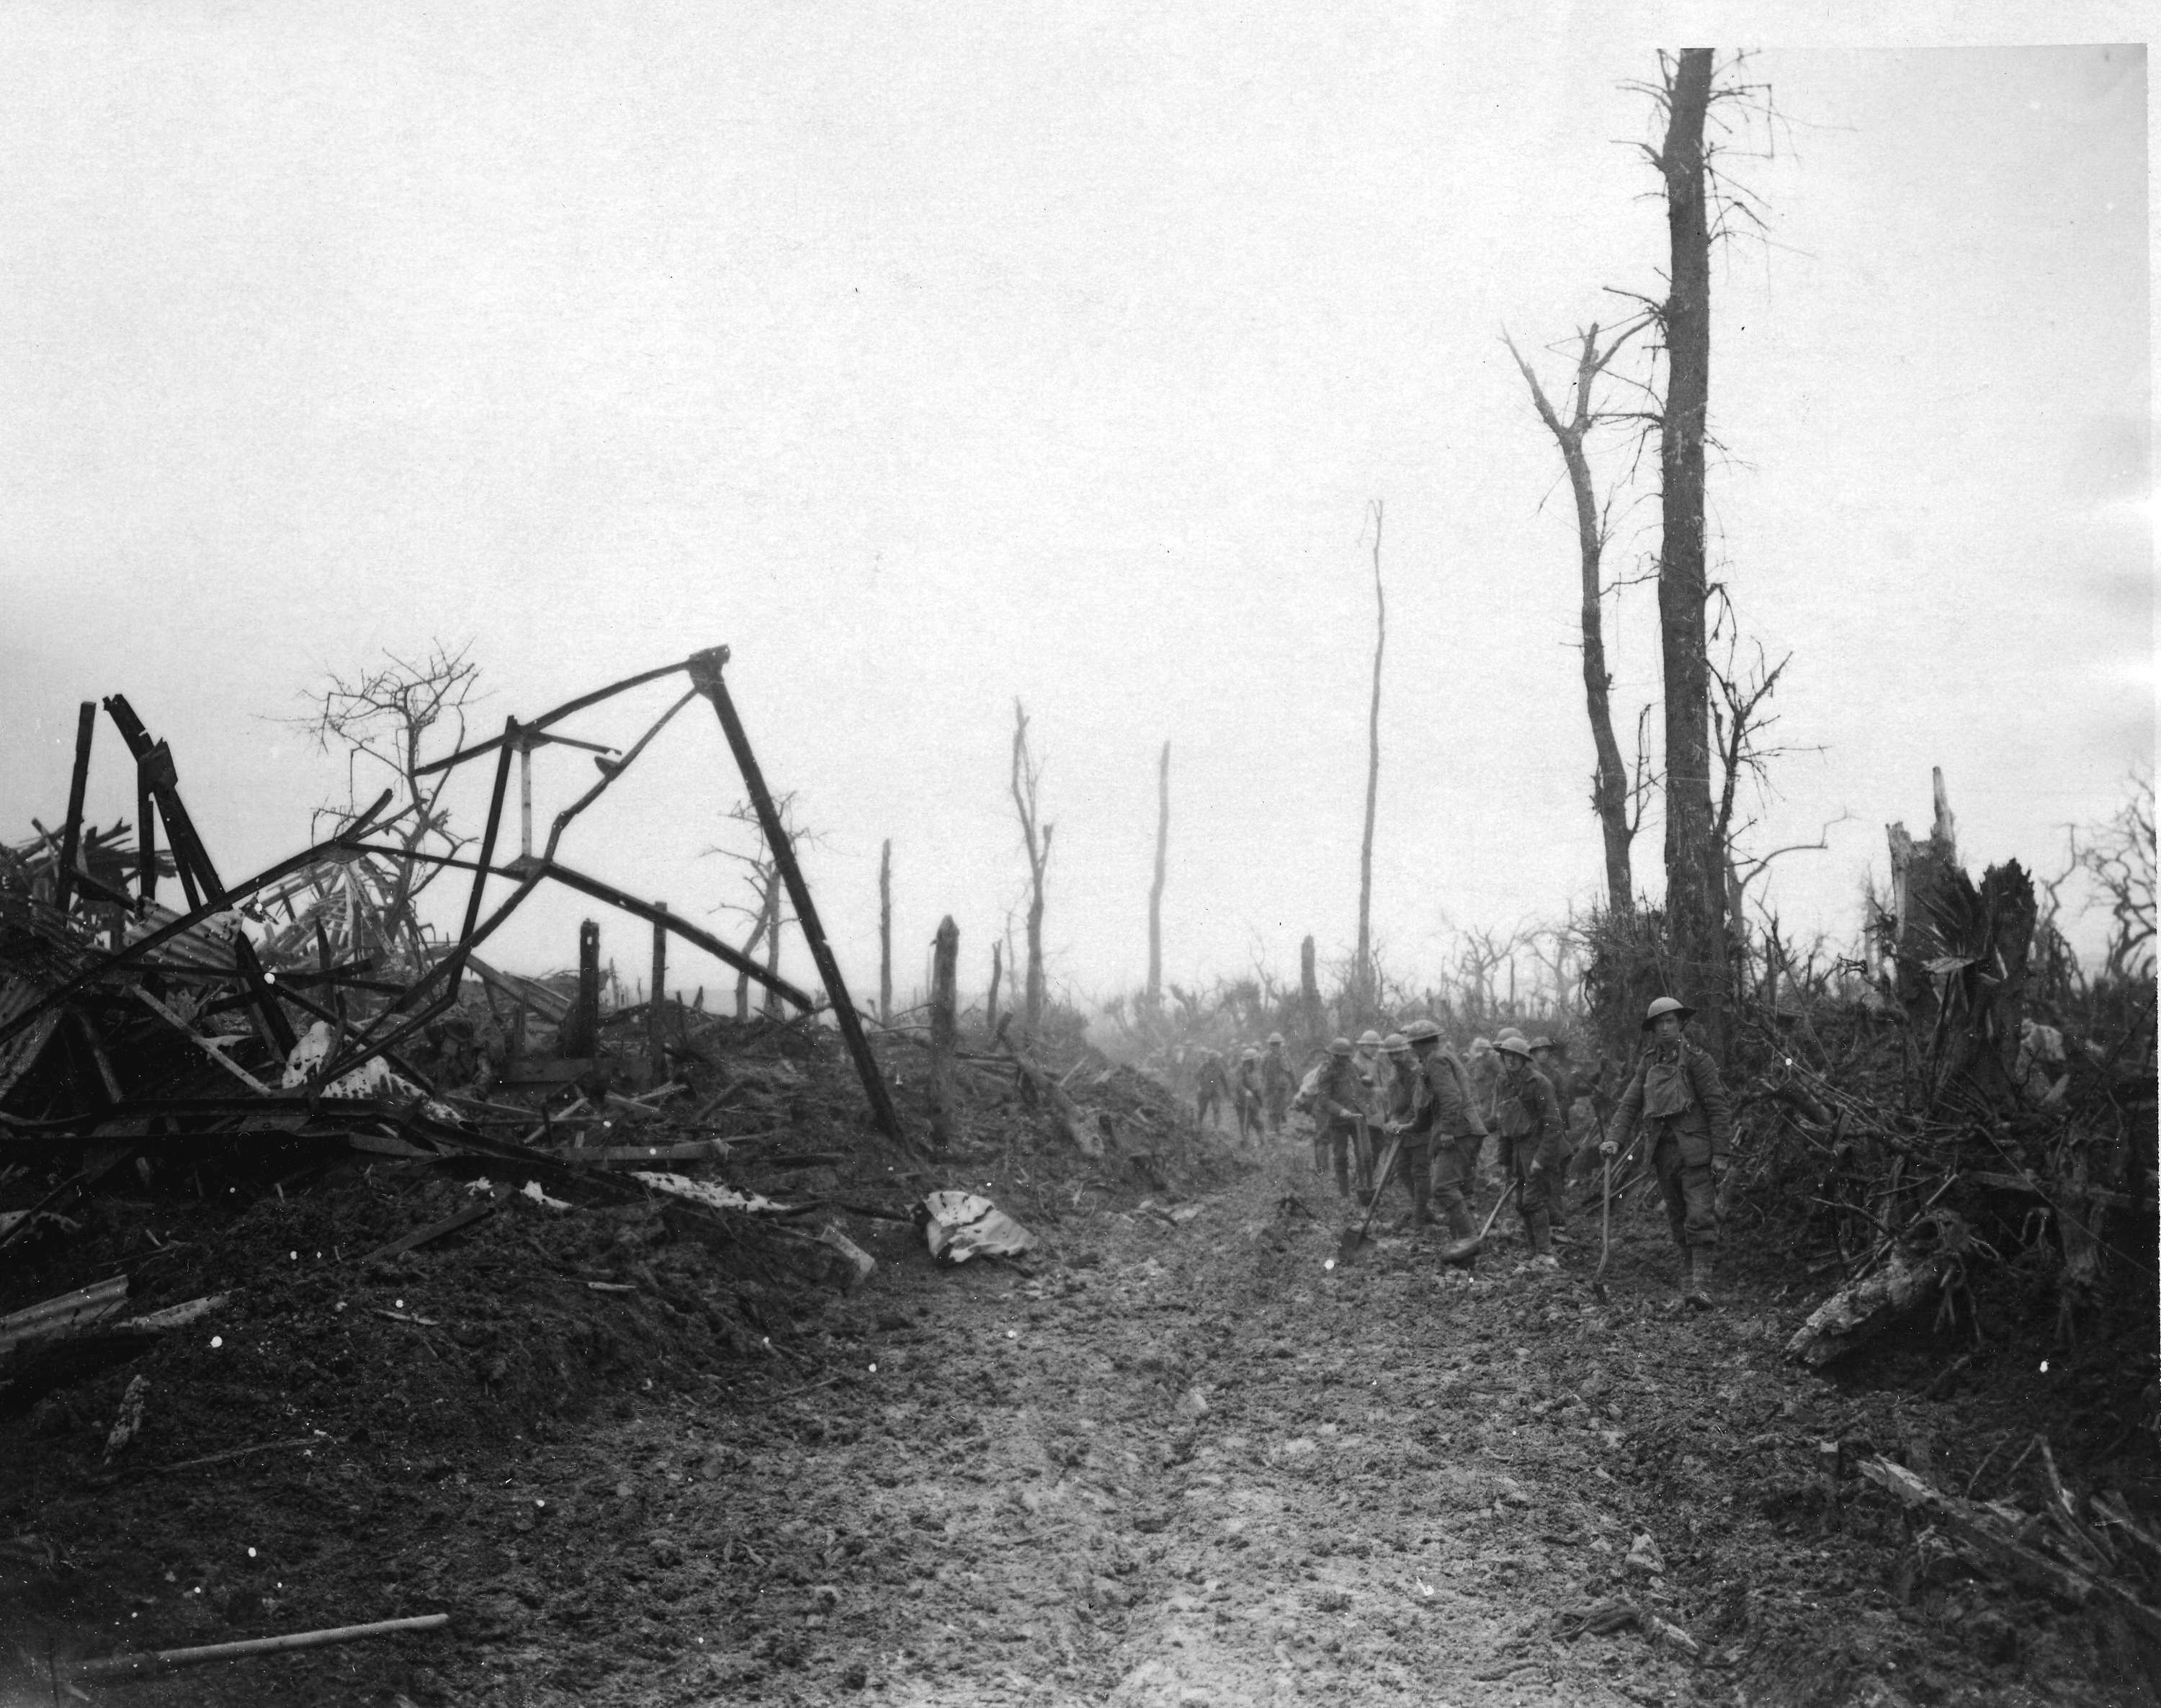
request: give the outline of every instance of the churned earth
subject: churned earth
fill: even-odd
[[[217,1640],[198,1577],[219,1576],[214,1596],[280,1629],[447,1608],[450,1631],[88,1688],[96,1703],[895,1704],[1641,1703],[2086,1703],[2148,1700],[2142,1656],[2122,1632],[1969,1574],[1915,1571],[1903,1517],[1841,1467],[1863,1447],[1962,1474],[1971,1405],[1916,1383],[1820,1378],[1784,1363],[1782,1346],[1812,1300],[1744,1278],[1706,1316],[1674,1304],[1663,1231],[1648,1208],[1622,1216],[1604,1303],[1592,1295],[1597,1219],[1581,1215],[1559,1271],[1531,1271],[1505,1228],[1470,1273],[1441,1268],[1432,1240],[1386,1228],[1355,1262],[1330,1268],[1343,1222],[1334,1192],[1284,1146],[1205,1197],[1107,1202],[1077,1189],[1028,1263],[934,1268],[909,1226],[857,1225],[880,1268],[858,1294],[766,1310],[770,1335],[689,1366],[644,1330],[618,1371],[618,1393],[580,1418],[488,1440],[351,1438],[229,1465],[185,1490],[164,1529],[130,1534],[126,1488],[75,1496],[41,1514],[44,1546],[93,1562],[108,1617],[145,1620],[143,1643]],[[695,1316],[687,1253],[667,1243],[603,1271],[596,1247],[570,1276],[622,1273]],[[413,1315],[450,1320],[461,1303],[440,1272],[419,1265],[381,1281]],[[259,1568],[240,1559],[249,1535],[265,1538]],[[1601,1632],[1622,1596],[1637,1617]]]

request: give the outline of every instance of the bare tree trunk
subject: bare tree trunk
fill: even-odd
[[[880,907],[880,983],[879,1016],[882,1022],[890,1024],[892,1018],[892,968],[891,949],[892,915],[891,874],[892,843],[888,838],[883,843],[879,882]]]
[[[599,927],[595,920],[582,921],[579,936],[578,995],[566,1021],[558,1030],[558,1054],[565,1058],[591,1057],[597,1049],[600,1011],[600,993]]]
[[[1617,334],[1601,351],[1596,323],[1582,333],[1570,419],[1565,423],[1551,406],[1533,371],[1511,341],[1509,347],[1531,391],[1539,416],[1560,448],[1574,497],[1579,549],[1583,677],[1595,754],[1591,801],[1601,824],[1606,861],[1608,911],[1617,916],[1630,914],[1633,905],[1628,776],[1614,734],[1610,708],[1611,680],[1604,650],[1602,627],[1602,551],[1606,534],[1590,471],[1584,440],[1596,419],[1591,403],[1594,382],[1634,330]]]
[[[1709,674],[1705,645],[1705,459],[1710,352],[1710,304],[1704,128],[1711,91],[1712,50],[1682,49],[1666,90],[1669,125],[1659,161],[1666,187],[1670,245],[1669,293],[1662,315],[1669,380],[1661,423],[1662,540],[1659,581],[1665,728],[1667,910],[1675,956],[1715,1050],[1725,1048],[1727,972],[1723,876],[1711,804]]]
[[[1372,1007],[1374,981],[1371,945],[1371,895],[1372,851],[1376,822],[1379,763],[1378,726],[1385,634],[1385,598],[1381,571],[1381,550],[1383,514],[1383,501],[1376,498],[1372,506],[1372,560],[1377,610],[1376,640],[1369,716],[1369,763],[1361,857],[1357,937],[1352,977],[1352,999],[1356,1018],[1362,1019]]]
[[[777,874],[769,880],[767,909],[766,967],[768,974],[777,976],[780,955],[782,893],[781,886]],[[782,1012],[778,993],[769,985],[765,988],[763,1011],[765,1018],[774,1019],[780,1018]]]
[[[956,1041],[956,984],[959,932],[950,914],[942,919],[935,937],[931,992],[930,1038],[931,1063],[929,1087],[929,1126],[933,1147],[940,1150],[949,1148],[955,1136],[954,1062]]]
[[[1044,909],[1044,877],[1051,851],[1054,826],[1039,820],[1039,794],[1041,770],[1030,754],[1027,741],[1028,718],[1018,697],[1015,701],[1015,727],[1012,748],[1011,791],[1022,829],[1030,870],[1030,893],[1026,919],[1027,964],[1023,1015],[1024,1034],[1032,1039],[1039,1028],[1044,1006],[1044,972],[1042,944],[1042,924]]]
[[[1320,1042],[1322,1038],[1322,1019],[1320,994],[1318,990],[1315,940],[1310,934],[1302,940],[1300,950],[1300,1002],[1306,1036],[1304,1042],[1309,1048]]]
[[[657,1086],[665,1079],[666,1011],[664,999],[667,960],[667,928],[656,921],[653,927],[651,974],[651,988],[648,1008],[648,1046],[652,1082]],[[665,902],[654,902],[655,909],[665,912]]]
[[[992,948],[992,964],[986,1008],[986,1026],[987,1034],[994,1038],[997,1032],[999,997],[1002,971],[1002,945],[994,940]]]
[[[1159,822],[1153,880],[1150,893],[1148,922],[1148,956],[1146,1001],[1151,1016],[1159,1011],[1161,998],[1161,903],[1166,877],[1170,743],[1166,740],[1161,751],[1159,769]]]

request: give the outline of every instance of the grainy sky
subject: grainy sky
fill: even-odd
[[[437,638],[471,643],[489,686],[486,726],[718,642],[767,772],[825,835],[809,865],[851,980],[874,988],[877,849],[895,842],[898,981],[915,983],[939,914],[956,914],[972,987],[1023,884],[1005,774],[1013,698],[1028,704],[1057,833],[1048,935],[1054,983],[1103,995],[1142,978],[1159,743],[1174,743],[1167,976],[1292,972],[1303,933],[1339,958],[1352,940],[1373,617],[1369,505],[1383,500],[1388,622],[1374,914],[1393,968],[1436,971],[1458,926],[1551,919],[1599,892],[1567,489],[1500,337],[1510,331],[1560,386],[1568,333],[1660,290],[1665,237],[1644,94],[1662,42],[1742,43],[1724,167],[1764,215],[1715,258],[1713,559],[1752,641],[1793,660],[1776,699],[1788,757],[1750,845],[1830,840],[1779,862],[1763,893],[1791,929],[1849,937],[1888,820],[1926,819],[1930,765],[1943,766],[1970,861],[2057,862],[2066,823],[2106,815],[2153,745],[2147,58],[2130,6],[1943,11],[1841,39],[1815,5],[1698,14],[1350,4],[1324,8],[178,4],[0,10],[0,803],[10,840],[62,815],[76,701],[120,690],[174,749],[190,806],[228,873],[289,852],[344,774],[283,725],[310,680]],[[732,895],[718,814],[737,794],[711,717],[694,707],[565,846],[574,863],[692,912]],[[1658,685],[1653,591],[1631,586],[1607,607],[1623,729]],[[501,957],[535,971],[570,961],[582,903],[560,898],[505,932]],[[1656,492],[1642,477],[1622,494],[1614,572],[1656,551]],[[570,727],[626,743],[673,691],[656,685]],[[544,817],[591,778],[587,757],[555,749],[536,766]],[[102,726],[95,814],[133,814],[118,742]],[[1638,887],[1660,890],[1656,818],[1638,841]],[[643,928],[603,922],[624,966],[643,962]],[[1629,472],[1618,436],[1596,452],[1602,481]],[[487,767],[455,797],[476,829]]]

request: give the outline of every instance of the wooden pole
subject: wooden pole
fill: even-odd
[[[649,1068],[655,1085],[665,1079],[665,1016],[664,995],[667,964],[667,928],[664,919],[655,919],[653,929],[650,994],[648,1008],[648,1040]],[[668,907],[664,901],[656,901],[652,904],[658,914],[664,916]]]
[[[959,932],[950,914],[942,919],[935,938],[930,1015],[931,1064],[929,1083],[930,1127],[934,1148],[947,1149],[956,1135],[953,1061],[956,1042],[956,985]]]
[[[600,992],[599,925],[596,920],[581,921],[579,935],[578,987],[576,999],[566,1022],[559,1031],[558,1054],[567,1059],[593,1055],[597,1047]]]
[[[880,902],[880,979],[879,1019],[888,1025],[892,1018],[892,968],[891,949],[892,914],[891,871],[892,841],[888,838],[883,844],[879,883]]]
[[[69,906],[80,850],[84,803],[97,710],[96,701],[86,701],[80,704],[77,735],[68,807],[54,891],[55,906],[64,915]]]
[[[836,1023],[861,1079],[877,1126],[894,1143],[906,1146],[909,1143],[826,939],[815,903],[724,680],[728,651],[724,646],[696,654],[688,663],[692,681],[713,705],[808,947],[831,1004]]]
[[[438,1629],[449,1624],[449,1614],[435,1613],[349,1627],[330,1628],[193,1648],[148,1652],[78,1663],[72,1669],[72,1675],[80,1679],[125,1677],[209,1662],[337,1644],[378,1635]]]
[[[1161,903],[1166,880],[1170,744],[1167,740],[1161,749],[1159,768],[1159,821],[1153,883],[1149,896],[1148,973],[1145,999],[1151,1015],[1159,1011],[1161,998]]]

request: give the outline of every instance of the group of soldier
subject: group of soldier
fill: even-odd
[[[1606,1120],[1596,1090],[1571,1068],[1565,1038],[1528,1037],[1513,1026],[1473,1040],[1466,1062],[1430,1018],[1411,1019],[1399,1031],[1332,1039],[1323,1058],[1301,1080],[1280,1032],[1227,1062],[1214,1050],[1203,1053],[1196,1080],[1197,1115],[1205,1124],[1230,1104],[1242,1142],[1283,1133],[1294,1112],[1310,1115],[1314,1171],[1333,1176],[1339,1197],[1366,1205],[1399,1180],[1411,1198],[1410,1228],[1445,1228],[1452,1247],[1472,1242],[1481,1151],[1492,1136],[1505,1197],[1514,1198],[1531,1268],[1558,1268],[1555,1244],[1567,1245],[1571,1162],[1607,1166],[1644,1141],[1680,1258],[1679,1294],[1690,1304],[1707,1308],[1718,1232],[1716,1186],[1731,1141],[1731,1117],[1715,1063],[1682,1030],[1692,1011],[1669,997],[1653,1002],[1642,1025],[1645,1042]]]

